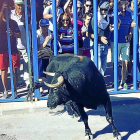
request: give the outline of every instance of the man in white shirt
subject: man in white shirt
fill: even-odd
[[[44,9],[43,15],[43,18],[50,20],[49,21],[50,26],[49,27],[50,30],[53,31],[53,17],[52,12],[53,8],[52,10],[52,5],[48,6]],[[63,13],[62,7],[61,9],[59,6],[59,5],[61,1],[62,0],[56,0],[56,5],[57,19],[58,22],[59,18],[59,17],[61,13]]]
[[[17,46],[18,50],[23,58],[24,62],[23,63],[23,71],[24,73],[23,78],[27,87],[29,84],[29,78],[28,63],[27,47],[26,40],[26,36],[25,21],[25,16],[23,8],[24,10],[24,0],[14,0],[15,4],[15,9],[13,10],[11,10],[11,19],[16,21],[18,25],[19,29],[21,33],[21,38],[18,38],[17,41]],[[19,74],[18,81],[18,85],[22,85],[20,84],[23,83],[22,79],[20,77],[21,73],[22,74],[20,70],[18,73]],[[28,15],[29,17],[29,14]]]

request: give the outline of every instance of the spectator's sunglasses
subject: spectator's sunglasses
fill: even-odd
[[[107,12],[109,10],[107,9],[102,9],[102,8],[99,10]]]
[[[91,7],[93,5],[90,5],[86,4],[86,7]]]
[[[68,17],[67,19],[62,19],[62,22],[66,22],[64,21],[68,22],[69,21]]]

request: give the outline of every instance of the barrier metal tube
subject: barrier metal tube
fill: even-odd
[[[137,40],[138,26],[134,27],[133,42],[133,55],[134,53],[133,58],[133,90],[137,90]],[[134,22],[137,23],[137,14],[138,10],[137,6],[138,0],[134,0]]]
[[[93,22],[94,26],[94,62],[97,68],[98,68],[98,19],[97,15],[98,11],[98,1],[97,0],[93,0],[94,6],[93,10],[94,20],[94,24]]]
[[[114,0],[114,91],[118,91],[118,1],[116,0]]]
[[[78,54],[78,31],[77,18],[77,0],[73,0],[73,17],[74,21],[73,19],[74,29],[74,54]]]
[[[31,78],[29,78],[30,82],[30,89],[32,87],[32,83],[31,74],[31,60],[30,57],[31,59],[30,52],[30,48],[29,37],[30,39],[29,35],[29,31],[28,28],[29,30],[28,23],[28,15],[27,4],[27,0],[24,0],[25,6],[25,15],[26,29],[26,35],[27,47],[28,61],[29,77]]]
[[[37,40],[36,25],[36,5],[35,0],[31,0],[31,14],[32,28],[32,39],[33,53],[33,63],[34,77],[34,82],[38,82],[38,63],[37,48]],[[39,90],[37,90],[39,89],[35,90],[35,99],[39,98]]]
[[[13,71],[12,66],[11,53],[11,44],[10,40],[9,27],[9,18],[8,9],[6,9],[6,21],[7,31],[7,35],[8,47],[9,61],[10,66],[10,70],[11,84],[12,98],[13,101],[14,99],[14,87],[13,84],[14,86],[13,77]],[[4,1],[7,3],[7,0]]]
[[[56,8],[56,0],[52,0],[52,5],[53,11],[52,15],[53,13],[53,28],[54,40],[54,44],[53,42],[54,46],[54,54],[56,57],[57,53],[57,21]]]

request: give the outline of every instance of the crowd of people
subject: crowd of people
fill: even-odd
[[[24,0],[7,0],[8,4],[3,0],[1,0],[0,5],[0,63],[1,77],[3,85],[4,90],[3,95],[3,99],[8,98],[7,81],[7,75],[9,64],[7,33],[6,22],[6,9],[8,9],[9,21],[9,30],[11,49],[11,54],[13,71],[14,89],[14,94],[17,99],[17,87],[26,86],[27,89],[30,83],[29,79],[28,57],[27,50],[25,20]],[[121,69],[121,80],[119,88],[123,89],[124,84],[132,82],[132,75],[131,71],[132,67],[133,51],[133,27],[138,26],[139,30],[139,17],[137,25],[133,20],[134,18],[134,0],[118,0],[118,59],[121,55],[122,68]],[[46,69],[49,62],[49,57],[53,54],[54,48],[53,29],[52,0],[36,0],[36,15],[37,33],[38,65],[39,77],[39,81],[42,81],[45,76],[43,73]],[[108,48],[111,47],[111,57],[114,64],[114,5],[114,0],[98,0],[98,9],[97,13],[98,17],[98,60],[99,70],[104,77],[106,69],[107,64],[107,60]],[[78,40],[78,55],[84,55],[91,58],[92,61],[94,61],[94,23],[93,25],[94,16],[93,12],[94,4],[93,0],[77,0],[77,8]],[[59,54],[68,53],[74,53],[74,43],[73,10],[73,0],[56,0],[57,28],[57,45]],[[27,0],[28,4],[28,12],[29,34],[29,41],[31,52],[33,51],[31,43],[32,34],[31,33],[31,9],[30,2],[31,1]],[[23,72],[20,69],[21,56],[23,59]],[[43,89],[40,89],[40,95],[44,94],[43,93]],[[138,0],[138,10],[140,5]],[[23,78],[19,76],[23,73]],[[139,64],[139,58],[137,63]],[[139,70],[140,65],[138,65]]]

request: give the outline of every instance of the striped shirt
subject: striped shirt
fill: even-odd
[[[63,32],[64,34],[65,32],[65,36],[61,39],[60,39],[59,43],[60,42],[62,49],[62,53],[68,52],[69,53],[73,53],[74,51],[74,43],[73,32],[73,28],[71,27],[70,26],[68,30],[63,29],[63,27],[61,27],[58,31],[59,38]]]

